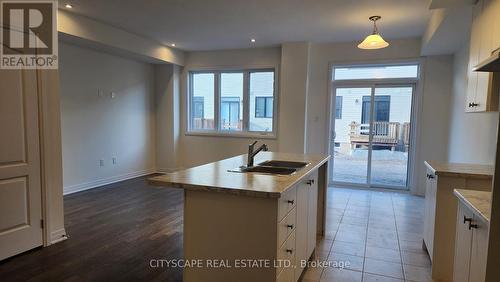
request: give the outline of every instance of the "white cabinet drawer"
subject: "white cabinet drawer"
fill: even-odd
[[[280,247],[289,235],[290,234],[295,230],[296,226],[296,208],[294,207],[278,224],[278,248]]]
[[[294,229],[288,238],[287,238],[285,242],[278,251],[277,257],[278,259],[277,265],[278,265],[276,274],[277,273],[278,277],[284,269],[287,269],[287,267],[283,267],[285,266],[284,262],[285,260],[290,261],[290,265],[288,268],[293,269],[293,267],[295,264],[295,251],[296,253],[295,244],[295,231]],[[292,272],[292,277],[293,275],[293,270]]]
[[[296,186],[294,186],[284,193],[278,200],[278,222],[282,220],[291,209],[295,207],[296,203]]]

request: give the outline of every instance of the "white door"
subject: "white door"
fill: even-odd
[[[0,260],[42,245],[42,228],[40,161],[38,114],[37,80],[35,71],[7,70],[0,70],[0,203]]]

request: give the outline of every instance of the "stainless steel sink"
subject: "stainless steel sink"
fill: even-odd
[[[304,162],[289,161],[275,160],[268,160],[270,161],[266,161],[259,164],[259,166],[274,167],[285,168],[289,168],[300,169],[308,165],[308,163]]]
[[[263,166],[257,165],[259,166],[248,167],[244,166],[230,170],[228,171],[230,172],[247,173],[262,173],[267,174],[286,175],[290,175],[296,172],[296,169],[292,168],[281,167]]]
[[[259,165],[254,167],[246,168],[242,171],[245,172],[249,172],[264,173],[275,174],[284,175],[288,175],[293,174],[297,170],[293,168],[280,167],[264,166]]]

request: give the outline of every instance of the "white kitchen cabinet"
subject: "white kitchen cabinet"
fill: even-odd
[[[427,172],[424,219],[423,246],[427,251],[430,257],[432,264],[431,266],[432,278],[436,280],[451,281],[453,277],[454,265],[455,237],[456,232],[457,204],[456,198],[453,193],[453,189],[465,189],[483,191],[491,191],[492,181],[493,167],[484,165],[466,164],[444,163],[432,161],[426,162]]]
[[[318,172],[316,171],[308,175],[304,179],[297,187],[297,206],[296,239],[296,257],[295,280],[298,281],[304,269],[304,268],[301,262],[309,260],[316,246],[317,222],[317,208],[318,186]]]
[[[316,246],[317,236],[317,210],[318,204],[317,206],[318,200],[318,171],[313,172],[310,180],[305,183],[308,185],[309,192],[308,195],[308,218],[307,223],[308,221],[307,242],[307,253],[309,257],[310,257],[314,250]]]
[[[473,217],[473,212],[471,211],[463,205],[459,205],[458,210],[456,229],[455,249],[454,266],[454,274],[453,281],[458,282],[469,282],[470,257],[471,253],[472,237],[472,232],[469,232],[467,222],[466,220]]]
[[[454,272],[453,281],[460,282],[478,282],[485,281],[488,243],[488,222],[481,217],[475,214],[469,207],[462,203],[459,203],[459,210],[457,220],[457,226],[456,235]]]
[[[467,112],[497,111],[498,109],[500,82],[499,76],[492,73],[482,72],[474,72],[473,70],[476,65],[490,56],[492,52],[499,47],[496,37],[499,36],[494,33],[496,22],[499,14],[496,12],[497,0],[479,0],[473,8],[473,17],[471,31],[469,54],[468,75],[468,81],[465,110]]]
[[[436,177],[429,168],[426,175],[427,179],[426,184],[425,200],[424,221],[426,223],[424,226],[424,244],[425,244],[431,260],[432,262],[434,247],[433,249],[434,236],[436,208],[437,182]]]

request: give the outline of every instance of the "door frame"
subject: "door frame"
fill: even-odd
[[[63,190],[62,165],[61,113],[60,108],[59,77],[59,70],[36,69],[38,90],[40,146],[40,158],[42,199],[43,239],[43,245],[44,247],[67,239],[64,223]]]
[[[425,62],[423,58],[411,58],[407,59],[385,60],[368,60],[361,62],[357,61],[353,62],[345,61],[329,61],[327,85],[328,92],[326,105],[327,109],[327,118],[326,151],[331,156],[332,154],[330,145],[335,125],[335,119],[331,116],[335,114],[335,101],[334,96],[336,88],[344,86],[359,87],[370,85],[407,85],[412,84],[414,88],[413,91],[411,112],[410,119],[413,124],[410,128],[410,141],[408,155],[409,158],[407,168],[408,172],[407,180],[407,184],[404,190],[399,186],[358,184],[352,183],[342,185],[361,188],[379,188],[396,189],[401,191],[409,191],[414,194],[416,190],[415,184],[417,183],[416,174],[416,157],[418,149],[417,144],[418,133],[421,131],[419,122],[422,105]],[[372,66],[375,65],[407,65],[410,64],[418,64],[418,73],[416,78],[374,79],[345,80],[339,81],[333,81],[333,73],[334,67]],[[329,185],[336,184],[331,181],[332,177],[328,176]],[[333,170],[333,163],[330,170],[327,173],[331,174]],[[373,108],[370,113],[373,114]],[[373,107],[373,102],[370,106]],[[334,157],[331,158],[332,162]]]

